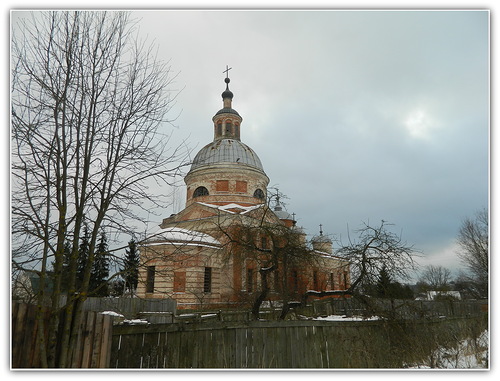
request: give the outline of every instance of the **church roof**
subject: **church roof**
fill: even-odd
[[[240,116],[238,112],[232,108],[228,107],[225,107],[218,111],[215,115],[224,114],[222,113],[227,113],[234,114]]]
[[[250,147],[238,140],[234,139],[219,139],[208,144],[199,151],[192,163],[191,170],[192,170],[205,166],[222,163],[229,163],[241,165],[245,165],[264,171],[262,164],[258,156]]]
[[[239,204],[233,203],[228,204],[224,205],[218,205],[200,202],[198,202],[198,204],[203,205],[220,210],[227,212],[231,214],[245,214],[251,211],[262,207],[265,204],[261,204],[249,206],[244,206]]]
[[[167,228],[162,228],[157,231],[153,234],[149,236],[145,243],[145,246],[149,246],[164,242],[189,244],[200,245],[210,245],[208,246],[216,245],[214,246],[220,245],[220,242],[208,234],[197,231],[189,230],[176,227],[169,227]]]
[[[282,208],[282,207],[278,205],[277,207],[276,205],[273,211],[279,219],[281,219],[294,220],[293,216]]]
[[[332,240],[328,237],[321,234],[318,236],[314,236],[311,240],[311,242],[316,243],[332,243]]]

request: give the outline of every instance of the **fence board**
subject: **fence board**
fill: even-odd
[[[113,318],[93,312],[84,312],[81,325],[74,328],[77,337],[75,346],[70,352],[70,365],[74,368],[102,367],[109,367],[109,361],[111,357]],[[11,365],[12,369],[21,368],[37,368],[41,367],[39,346],[37,342],[37,337],[39,330],[38,323],[36,319],[37,306],[20,303],[14,303],[12,310],[12,320]],[[50,311],[44,311],[44,325],[48,327],[50,316]],[[60,314],[60,321],[63,321],[64,313]],[[44,330],[46,342],[46,331]]]

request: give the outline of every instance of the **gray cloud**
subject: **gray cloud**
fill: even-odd
[[[489,80],[488,11],[133,11],[141,19],[138,25],[142,34],[156,41],[160,58],[170,62],[173,72],[180,72],[172,88],[181,90],[174,113],[181,111],[174,134],[176,140],[187,139],[195,152],[213,139],[212,117],[222,104],[220,96],[225,87],[223,70],[229,64],[234,107],[243,117],[242,140],[257,152],[271,181],[287,196],[287,210],[297,214],[298,221],[310,235],[317,234],[321,222],[326,233],[345,236],[349,227],[354,230],[363,221],[377,223],[382,219],[392,222],[405,239],[425,254],[424,264],[435,263],[457,268],[454,241],[462,219],[488,204],[488,144]],[[168,217],[172,210],[158,212]]]
[[[450,267],[458,266],[457,258],[451,258],[455,238],[462,219],[488,203],[488,13],[483,11],[169,11],[141,13],[143,31],[156,38],[162,55],[171,59],[173,68],[181,71],[177,82],[186,87],[179,98],[183,113],[179,119],[179,135],[190,136],[189,141],[198,149],[212,140],[211,118],[221,105],[220,93],[224,90],[223,73],[226,64],[232,67],[230,87],[234,94],[233,107],[243,116],[242,139],[258,153],[273,184],[288,196],[287,207],[311,235],[316,233],[321,222],[327,233],[346,236],[347,228],[356,229],[362,221],[377,223],[381,218],[394,223],[405,239],[423,251],[427,259],[439,263],[445,256]]]

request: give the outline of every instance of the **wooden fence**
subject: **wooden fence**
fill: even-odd
[[[111,352],[113,321],[112,316],[104,315],[94,311],[85,311],[81,324],[77,329],[77,340],[76,345],[72,350],[70,368],[108,368]],[[11,366],[13,369],[18,368],[40,368],[39,347],[37,343],[38,325],[36,319],[36,306],[22,303],[14,303],[12,306],[12,323],[11,330],[12,334],[11,347]],[[48,323],[48,313],[44,321]]]
[[[487,312],[487,302],[474,300],[467,301],[455,300],[419,300],[371,298],[368,305],[355,298],[341,299],[343,298],[331,298],[323,300],[313,300],[307,307],[296,310],[300,312],[308,313],[313,316],[324,315],[324,316],[333,315],[362,315],[366,316],[377,311],[382,311],[386,313],[393,312],[395,318],[406,319],[418,319],[426,317],[430,318],[442,316],[453,317],[460,317],[480,315],[483,312]]]
[[[415,359],[414,356],[423,356],[445,339],[454,343],[463,332],[475,332],[483,326],[480,304],[455,302],[451,304],[430,304],[424,308],[423,318],[413,317],[392,322],[383,320],[337,321],[298,320],[294,321],[248,321],[250,314],[244,311],[175,315],[169,312],[159,311],[161,315],[169,315],[170,324],[147,324],[143,325],[113,324],[113,317],[94,311],[85,311],[81,326],[77,328],[78,339],[71,355],[71,368],[282,368],[398,368]],[[16,302],[12,306],[12,339],[11,368],[40,368],[37,339],[36,307]],[[359,305],[337,302],[313,303],[314,316],[336,313],[357,314]],[[151,323],[153,318],[158,319],[151,306],[146,306]],[[448,312],[448,319],[443,319],[442,312]],[[413,308],[408,312],[414,314]]]
[[[205,369],[274,368],[284,369],[295,368],[399,368],[420,360],[433,351],[438,345],[466,334],[479,327],[480,317],[466,319],[459,318],[420,321],[417,325],[414,321],[405,323],[400,322],[396,324],[385,321],[283,321],[225,322],[153,325],[145,326],[114,326],[110,368],[201,368]]]
[[[162,299],[151,299],[123,297],[113,298],[89,297],[84,302],[82,308],[85,311],[97,311],[95,312],[112,311],[121,314],[128,319],[136,318],[140,313],[155,312],[166,312],[174,314],[176,313],[176,300],[166,298]],[[64,296],[61,300],[60,305],[63,306],[66,302],[66,297]]]

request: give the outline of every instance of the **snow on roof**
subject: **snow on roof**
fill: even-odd
[[[261,204],[250,206],[244,206],[239,204],[233,203],[228,204],[224,205],[217,205],[206,203],[199,202],[199,204],[220,210],[225,211],[232,214],[236,214],[238,213],[230,209],[239,209],[242,211],[237,214],[245,214],[251,211],[259,208],[263,206],[265,204]]]
[[[146,246],[153,245],[161,241],[178,242],[195,244],[216,245],[220,245],[220,242],[208,234],[197,231],[189,230],[176,227],[169,227],[160,229],[155,233],[148,237],[146,241]]]
[[[427,299],[429,300],[433,300],[440,296],[448,296],[453,297],[457,299],[461,299],[461,295],[459,291],[428,291],[427,294]]]
[[[349,262],[348,261],[347,259],[337,255],[330,253],[318,250],[313,250],[315,253],[322,257],[327,258],[332,258],[341,261]]]

